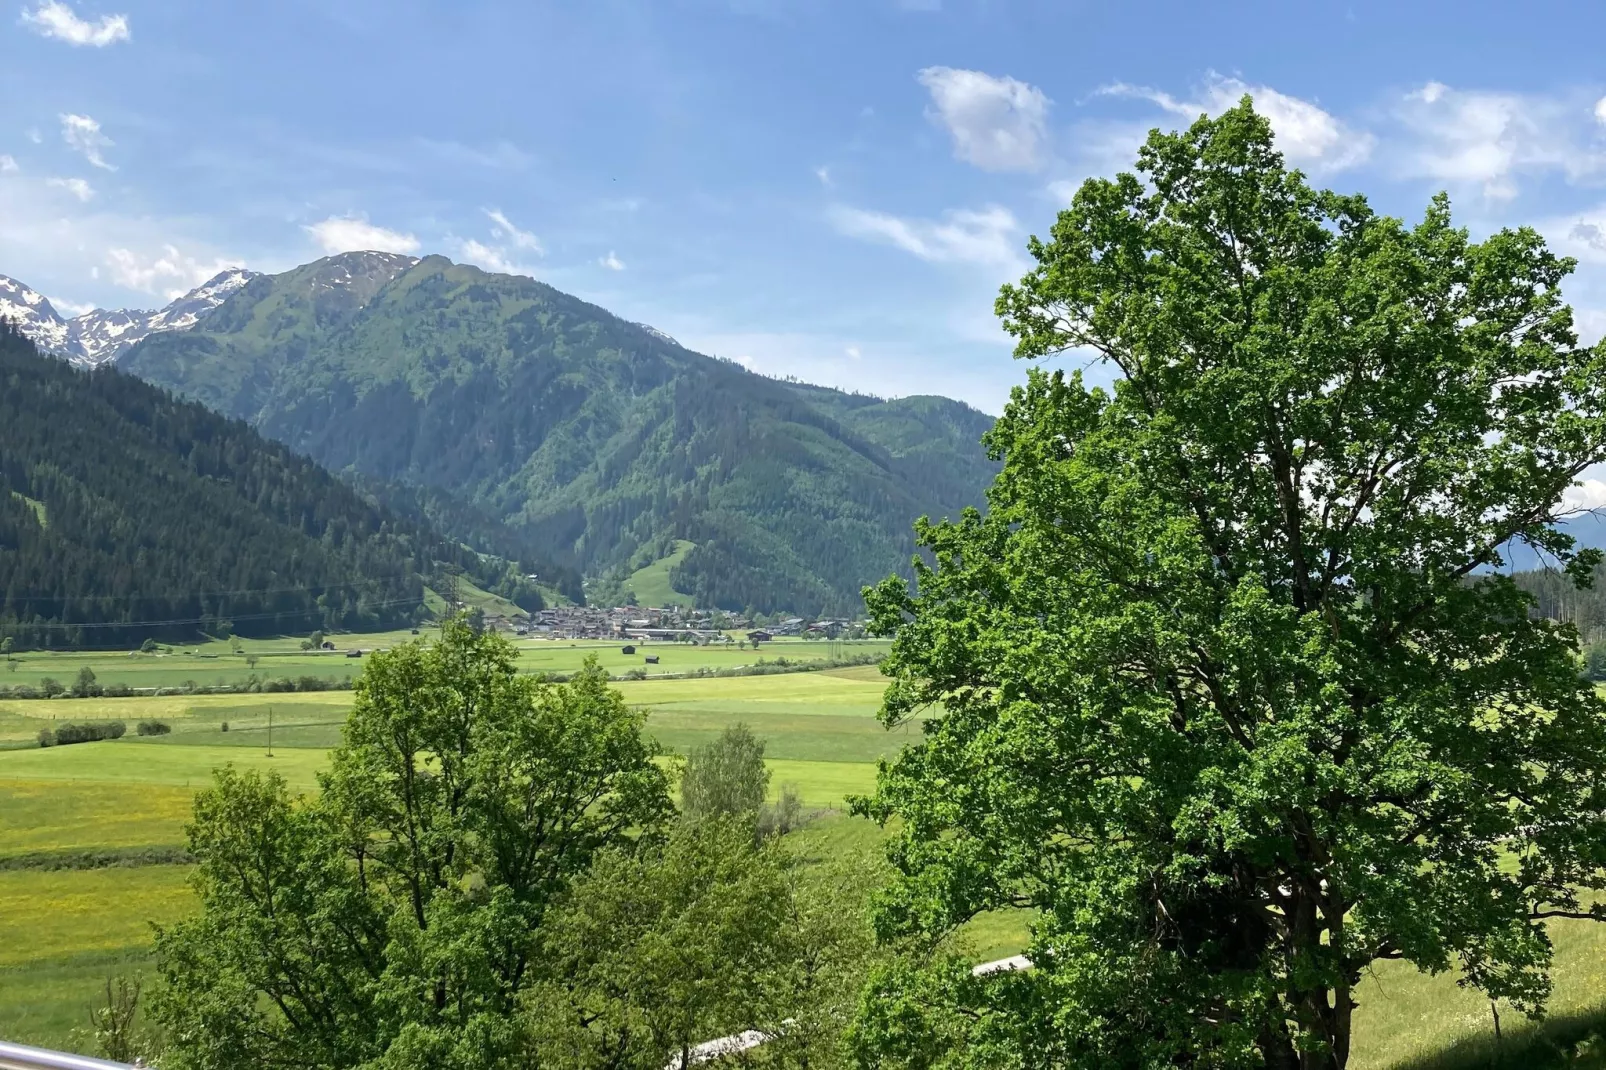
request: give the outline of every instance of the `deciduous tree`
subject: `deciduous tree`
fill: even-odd
[[[693,749],[686,761],[681,780],[682,811],[692,820],[720,816],[756,815],[763,805],[771,774],[764,763],[765,742],[756,737],[745,723],[736,723],[727,727],[717,739]]]
[[[1606,882],[1606,707],[1580,674],[1572,628],[1529,616],[1529,598],[1498,570],[1513,539],[1533,544],[1585,583],[1598,558],[1553,526],[1574,478],[1606,454],[1606,359],[1579,344],[1558,288],[1572,266],[1526,228],[1471,242],[1440,196],[1414,226],[1375,213],[1363,198],[1319,191],[1284,166],[1267,123],[1247,102],[1178,134],[1152,133],[1132,174],[1085,182],[1046,240],[1030,242],[1035,267],[997,301],[1021,358],[1102,359],[1118,373],[1112,390],[1090,388],[1078,372],[1033,370],[987,441],[1003,464],[986,513],[919,529],[934,564],[920,568],[915,590],[890,580],[870,597],[876,627],[897,633],[883,718],[892,725],[930,709],[925,738],[884,769],[867,812],[895,823],[898,881],[881,905],[882,930],[936,937],[989,908],[1036,907],[1029,971],[976,980],[963,970],[884,978],[865,1018],[864,1050],[882,1065],[1343,1068],[1348,1058],[1358,978],[1378,958],[1402,958],[1427,971],[1460,970],[1464,983],[1534,1013],[1549,994],[1547,918],[1604,916],[1591,902]],[[958,1013],[921,1033],[910,1014],[946,1001]],[[922,1053],[920,1037],[951,1038]]]
[[[477,1068],[512,1065],[524,1042],[514,1022],[520,994],[537,976],[537,936],[548,907],[599,851],[656,831],[673,811],[639,713],[629,710],[594,661],[561,686],[516,674],[511,644],[456,621],[444,625],[439,641],[374,654],[356,688],[355,704],[316,800],[292,798],[280,778],[224,770],[198,800],[190,835],[201,913],[160,933],[156,944],[165,985],[154,1005],[173,1047],[163,1066],[222,1069],[243,1066]]]

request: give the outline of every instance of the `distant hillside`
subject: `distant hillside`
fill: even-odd
[[[912,521],[920,514],[949,515],[977,503],[994,470],[978,443],[992,419],[965,404],[933,396],[887,401],[756,376],[734,364],[690,352],[665,336],[526,277],[490,274],[434,256],[420,259],[363,252],[328,258],[277,276],[257,276],[192,330],[150,336],[123,357],[121,367],[251,424],[338,471],[452,495],[592,576],[613,582],[692,543],[669,573],[674,589],[704,604],[761,610],[853,611],[862,585],[909,566]],[[452,510],[436,510],[431,522],[448,526]]]
[[[19,646],[125,646],[150,637],[175,640],[227,630],[246,636],[311,630],[394,627],[412,620],[423,602],[425,583],[449,565],[528,601],[533,589],[513,582],[510,565],[474,554],[423,526],[376,506],[319,466],[249,428],[109,367],[87,372],[41,354],[11,326],[0,321],[0,636],[11,636]]]

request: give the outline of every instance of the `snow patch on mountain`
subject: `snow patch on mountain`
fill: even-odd
[[[92,367],[115,360],[144,337],[158,331],[190,329],[258,274],[244,269],[228,269],[158,310],[117,309],[113,310],[96,309],[70,319],[63,319],[43,296],[11,278],[0,276],[0,317],[16,322],[21,332],[42,349],[64,357],[76,365]]]
[[[678,347],[685,348],[674,337],[646,323],[637,322],[634,325],[642,329],[651,335],[665,342]]]
[[[27,336],[42,348],[60,352],[65,347],[69,326],[45,297],[14,279],[0,275],[0,318],[12,322]]]

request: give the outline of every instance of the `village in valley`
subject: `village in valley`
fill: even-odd
[[[573,640],[588,639],[612,639],[646,641],[693,642],[701,645],[727,643],[757,646],[780,637],[811,639],[865,639],[866,622],[847,618],[824,618],[784,617],[760,625],[745,615],[688,609],[679,606],[659,607],[622,606],[609,608],[571,605],[541,609],[525,617],[487,616],[485,625],[520,637]]]

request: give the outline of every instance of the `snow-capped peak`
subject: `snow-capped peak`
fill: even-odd
[[[0,318],[14,322],[20,330],[42,348],[59,351],[64,347],[69,327],[45,297],[14,279],[0,275]]]
[[[221,273],[174,301],[154,315],[151,330],[180,330],[192,327],[235,292],[245,286],[257,273],[234,267]]]
[[[117,359],[137,342],[157,331],[184,330],[192,327],[258,274],[244,269],[228,269],[158,310],[117,309],[113,310],[96,309],[65,321],[44,297],[12,279],[0,275],[0,318],[12,319],[41,349],[62,355],[76,365],[95,366]]]

